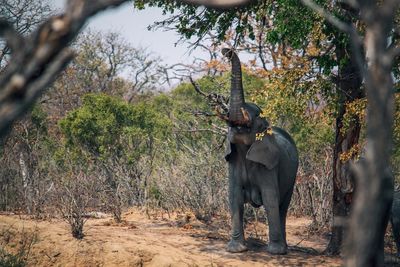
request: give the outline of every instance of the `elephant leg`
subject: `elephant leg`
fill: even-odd
[[[393,235],[396,245],[397,249],[397,254],[399,258],[400,256],[400,215],[394,214],[393,212],[391,219],[391,223],[392,227]]]
[[[244,196],[243,190],[241,184],[238,184],[238,179],[233,179],[232,175],[229,180],[230,185],[229,186],[229,200],[232,226],[231,239],[227,246],[227,251],[233,253],[242,252],[247,250],[244,240],[243,220],[244,204]]]
[[[269,227],[269,243],[267,249],[268,252],[272,254],[287,254],[287,247],[286,243],[284,239],[284,235],[281,222],[281,217],[279,203],[279,193],[277,184],[276,179],[271,179],[272,184],[269,184],[264,187],[262,193],[263,204],[266,209]]]
[[[289,190],[289,191],[282,201],[281,200],[280,209],[280,217],[281,229],[283,236],[284,241],[287,247],[286,232],[286,219],[287,213],[291,198],[292,194],[292,190]]]

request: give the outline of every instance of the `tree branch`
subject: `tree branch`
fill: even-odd
[[[364,57],[362,53],[363,49],[362,48],[363,44],[361,36],[358,33],[356,27],[352,24],[344,22],[339,19],[311,0],[301,0],[303,4],[310,8],[316,12],[330,23],[341,31],[347,33],[350,37],[352,42],[356,62],[360,70],[362,76],[365,77],[366,73],[365,62]]]
[[[398,57],[400,54],[400,46],[396,46],[394,45],[389,47],[386,55],[388,60],[387,64],[389,64],[391,66],[396,57]]]
[[[204,93],[191,77],[189,77],[190,81],[194,87],[194,88],[197,92],[208,100],[210,105],[214,108],[216,112],[216,116],[217,116],[223,120],[227,121],[228,120],[228,116],[227,115],[229,111],[229,106],[228,108],[227,100],[224,96],[214,93],[208,94]]]
[[[225,9],[241,7],[249,4],[256,1],[252,0],[177,0],[180,2],[187,3],[185,4],[199,5],[203,5],[207,7],[219,9]]]
[[[351,25],[344,22],[340,20],[330,13],[328,12],[322,7],[317,4],[311,0],[300,0],[304,3],[303,4],[307,6],[316,12],[322,17],[332,24],[340,30],[347,33],[352,34],[354,30],[354,29]]]
[[[8,44],[12,49],[13,53],[8,65],[4,69],[0,76],[0,136],[4,135],[14,120],[20,116],[30,108],[34,102],[49,85],[53,82],[55,78],[65,67],[72,57],[72,53],[66,49],[78,34],[89,18],[99,12],[109,7],[118,6],[129,0],[100,0],[96,1],[86,0],[71,0],[67,2],[66,13],[60,15],[51,17],[40,26],[37,31],[24,38],[11,27],[11,24],[3,19],[0,19],[0,37],[5,38]],[[25,49],[19,49],[23,45]]]
[[[200,87],[196,84],[191,76],[189,78],[191,83],[193,86],[196,92],[205,97],[208,98],[208,95],[201,91]]]
[[[23,40],[22,36],[18,33],[10,23],[5,20],[1,18],[0,19],[0,37],[3,37],[6,41],[7,45],[14,51],[18,51],[23,45]]]

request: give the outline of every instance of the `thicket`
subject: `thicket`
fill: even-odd
[[[334,143],[332,151],[332,191],[332,210],[333,220],[327,254],[338,254],[347,233],[346,264],[370,265],[383,264],[383,235],[386,212],[391,204],[393,188],[393,176],[388,173],[392,159],[392,171],[396,172],[398,152],[392,146],[394,88],[398,78],[398,53],[399,35],[396,30],[398,1],[360,1],[358,5],[336,4],[329,1],[301,1],[320,15],[315,14],[295,1],[256,1],[249,5],[223,10],[194,7],[185,1],[156,1],[135,1],[135,7],[142,9],[148,6],[163,8],[163,15],[170,14],[169,18],[155,23],[156,27],[175,29],[183,38],[199,37],[193,45],[206,48],[204,41],[211,42],[209,66],[218,63],[216,52],[224,41],[229,47],[250,52],[256,58],[250,63],[258,78],[268,83],[256,92],[249,92],[248,96],[263,107],[273,124],[282,125],[291,131],[301,146],[313,127],[320,129],[320,137],[329,138],[332,134],[324,126],[334,119]],[[16,155],[6,155],[5,161],[9,161],[4,173],[16,175],[12,164],[17,158],[21,185],[5,187],[18,193],[23,200],[21,207],[31,213],[44,214],[43,208],[58,206],[45,204],[50,195],[59,200],[52,192],[69,196],[65,201],[73,204],[63,216],[70,223],[77,238],[81,238],[84,221],[81,215],[88,209],[96,207],[101,192],[106,192],[105,202],[117,221],[121,220],[121,210],[125,204],[118,175],[109,172],[119,169],[119,158],[125,159],[124,153],[118,154],[109,163],[110,155],[105,154],[114,143],[109,137],[90,142],[82,135],[81,126],[88,126],[91,137],[105,129],[119,136],[120,126],[116,126],[117,132],[113,132],[115,124],[122,123],[121,129],[132,126],[119,121],[92,123],[95,118],[88,118],[90,123],[74,125],[75,119],[86,121],[86,113],[80,119],[78,115],[59,127],[49,127],[47,140],[39,136],[44,132],[29,119],[20,124],[23,134],[15,138],[21,147]],[[40,21],[30,19],[38,12],[47,13],[45,6],[27,5],[25,1],[3,1],[2,16],[6,17],[4,42],[0,44],[0,66],[8,65],[1,78],[5,88],[18,88],[18,98],[13,90],[5,90],[0,133],[2,137],[17,117],[25,113],[72,58],[72,53],[62,49],[69,46],[88,17],[110,5],[119,5],[126,0],[82,7],[71,1],[63,15],[49,20],[28,38],[22,36]],[[111,33],[105,40],[93,38],[82,57],[73,64],[54,92],[61,93],[60,104],[71,95],[76,102],[68,103],[69,111],[84,108],[81,98],[89,92],[101,92],[115,96],[122,94],[127,102],[138,104],[144,99],[151,100],[155,94],[143,97],[144,88],[154,90],[161,77],[166,74],[165,82],[171,81],[167,71],[145,60],[149,56],[126,47],[111,44],[116,40]],[[315,200],[326,185],[318,179],[307,179],[298,195],[299,202],[306,199],[311,204],[324,202]],[[147,208],[150,201],[148,181],[154,181],[152,190],[159,204],[163,194],[150,171],[143,181],[144,203]],[[318,156],[311,161],[307,158],[302,164],[300,172],[305,177],[313,177],[320,160]],[[178,147],[172,139],[175,154],[185,150],[201,151],[195,138],[188,147],[186,136]],[[67,110],[59,108],[58,117],[47,104],[37,107],[53,117],[53,122],[63,121]],[[128,81],[118,76],[129,64],[132,53],[137,61],[131,67],[134,79]],[[311,205],[311,211],[301,210],[324,224],[324,218],[316,215],[322,210]],[[367,97],[367,127],[365,139],[362,106]],[[352,162],[362,157],[365,143],[367,150],[365,159],[352,171]],[[199,73],[215,77],[219,70],[203,69]],[[66,176],[55,183],[43,184],[42,180],[53,181],[53,175]],[[54,151],[69,163],[63,169],[62,161],[54,160]],[[210,127],[199,124],[190,124],[203,127],[188,132],[210,131]],[[71,176],[88,185],[88,190],[83,190]],[[223,128],[209,120],[213,133]],[[105,116],[112,119],[117,112],[111,108]],[[210,112],[198,111],[192,115],[213,116]],[[14,153],[5,137],[1,144]],[[310,151],[301,150],[303,156],[315,151],[311,142]],[[182,173],[192,175],[193,168],[184,168]],[[184,66],[184,70],[195,71],[196,67]],[[26,10],[12,12],[22,4]],[[176,121],[172,119],[172,134],[176,128]],[[317,156],[324,150],[324,146],[319,146]],[[200,212],[196,212],[197,217],[208,218]],[[323,123],[315,127],[315,118]],[[92,202],[91,190],[97,194]],[[20,67],[33,65],[21,72]],[[44,47],[48,53],[37,53]],[[29,129],[39,134],[31,136]],[[164,165],[162,160],[153,167]],[[192,210],[201,209],[197,203]],[[27,20],[23,14],[33,15]],[[71,94],[70,88],[75,89],[75,95]],[[139,82],[142,73],[147,74]],[[97,183],[95,177],[103,178]],[[369,42],[360,42],[364,37]],[[30,153],[35,153],[35,157],[30,158]],[[316,144],[323,140],[316,138]],[[69,207],[65,202],[61,207]]]
[[[149,74],[144,76],[141,89],[132,89],[136,83],[119,75],[122,69],[128,63],[121,58],[110,65],[105,58],[113,53],[120,55],[136,51],[135,58],[146,57],[143,50],[137,50],[126,45],[114,46],[122,42],[117,35],[103,36],[96,33],[89,33],[76,43],[78,54],[76,59],[58,79],[53,87],[33,109],[31,113],[16,123],[10,133],[0,141],[0,165],[5,167],[0,169],[0,209],[4,211],[20,211],[39,217],[47,217],[57,214],[69,223],[74,237],[81,239],[84,235],[84,224],[90,211],[102,211],[112,214],[116,222],[121,222],[124,209],[131,206],[169,211],[192,211],[199,220],[211,220],[215,215],[228,213],[227,192],[227,165],[223,158],[226,141],[227,126],[215,116],[215,106],[210,105],[209,99],[196,92],[190,83],[182,82],[168,92],[153,90],[160,87],[158,78],[148,84],[143,82],[160,70],[155,62]],[[290,210],[291,215],[312,217],[313,221],[310,229],[321,230],[329,226],[332,219],[332,151],[334,143],[336,107],[319,93],[332,85],[322,76],[315,80],[302,80],[310,65],[303,69],[275,68],[269,71],[261,70],[251,63],[244,66],[244,86],[247,101],[255,102],[262,108],[264,116],[274,125],[280,126],[288,130],[295,140],[300,152],[300,167]],[[217,60],[207,63],[206,68],[214,70],[196,81],[202,92],[215,96],[220,95],[226,99],[229,94],[230,77],[226,62]],[[362,122],[365,106],[361,104],[355,107],[348,105],[345,120],[345,126],[358,115]],[[398,157],[394,156],[392,165],[397,167]],[[281,60],[289,60],[283,54]],[[396,149],[394,155],[400,154]],[[347,160],[343,153],[343,161]]]
[[[112,214],[117,222],[121,222],[123,209],[130,206],[194,212],[197,218],[209,221],[214,215],[228,212],[227,193],[227,170],[223,155],[226,143],[226,125],[213,115],[214,111],[207,99],[197,93],[190,83],[182,83],[168,93],[157,93],[137,94],[133,103],[128,103],[121,97],[103,93],[89,93],[64,116],[53,118],[52,114],[61,114],[59,105],[45,103],[37,105],[29,116],[17,123],[8,138],[3,140],[1,161],[10,167],[2,170],[1,178],[2,191],[1,210],[20,210],[42,218],[55,210],[70,223],[74,237],[83,238],[82,228],[86,219],[85,214],[93,210],[108,212]],[[261,105],[267,115],[273,115],[271,122],[285,126],[297,141],[301,154],[301,167],[291,209],[292,214],[313,216],[318,228],[325,227],[330,217],[330,162],[329,151],[332,141],[332,128],[328,118],[322,124],[320,119],[326,115],[322,112],[317,116],[305,116],[300,120],[295,114],[274,112],[282,109],[283,102],[275,101],[276,105]],[[203,77],[196,82],[205,93],[229,94],[229,72],[223,75]],[[244,83],[248,100],[256,98],[259,91],[267,85],[264,80],[251,74],[245,74]],[[298,104],[294,96],[286,99],[288,105]],[[279,97],[280,89],[271,88],[270,93]]]

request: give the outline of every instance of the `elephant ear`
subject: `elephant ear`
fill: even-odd
[[[259,163],[263,165],[269,169],[273,169],[277,165],[279,161],[280,152],[274,135],[265,135],[262,140],[256,140],[252,145],[248,151],[246,157],[249,160]]]

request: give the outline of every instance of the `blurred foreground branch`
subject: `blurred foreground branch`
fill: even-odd
[[[233,8],[246,5],[252,2],[255,2],[252,0],[180,0],[180,2],[183,2],[188,4],[199,5],[203,5],[207,7],[215,8],[220,9],[226,9]]]
[[[394,27],[395,16],[399,6],[399,0],[375,1],[350,1],[349,5],[358,10],[362,21],[365,25],[364,39],[360,38],[354,26],[338,19],[311,0],[302,0],[303,3],[318,13],[340,30],[349,34],[355,51],[360,71],[364,79],[368,103],[367,110],[367,140],[365,160],[359,162],[354,168],[357,187],[348,225],[348,230],[345,253],[345,266],[383,266],[384,260],[384,236],[393,196],[393,176],[389,167],[390,152],[392,148],[392,133],[394,114],[393,78],[391,73],[394,60],[400,50],[396,44],[392,42],[390,37]]]
[[[73,58],[73,54],[68,48],[71,42],[78,34],[89,18],[99,12],[109,7],[117,7],[128,0],[101,0],[97,1],[81,0],[68,0],[65,13],[51,17],[39,26],[38,30],[25,37],[16,31],[10,22],[5,19],[0,17],[0,37],[4,39],[11,50],[11,55],[10,62],[0,74],[0,136],[4,135],[15,119],[16,119],[29,109],[34,102],[49,85],[54,81],[57,76]]]

